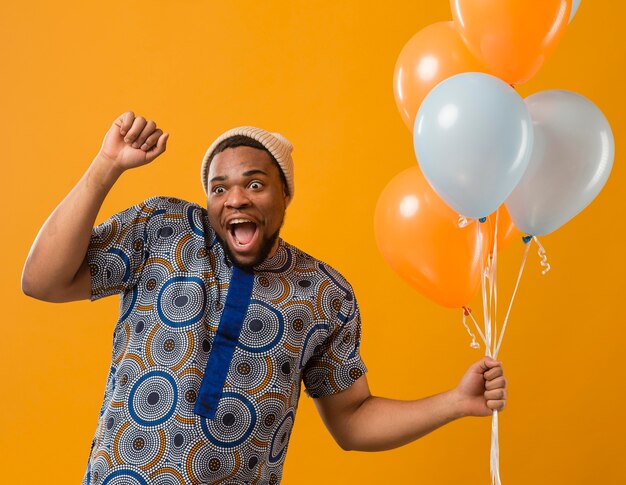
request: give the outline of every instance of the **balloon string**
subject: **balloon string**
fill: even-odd
[[[474,324],[476,330],[480,336],[485,346],[487,346],[487,342],[485,337],[471,311],[469,308],[464,306],[463,309],[463,315],[464,317],[469,316],[472,321]],[[464,321],[465,323],[465,318]]]
[[[485,315],[485,329],[488,334],[489,345],[491,346],[491,327],[493,326],[493,348],[490,347],[488,355],[495,357],[495,345],[497,341],[498,333],[497,311],[498,301],[497,283],[496,281],[498,258],[498,222],[500,210],[496,211],[496,222],[493,234],[493,251],[489,255],[488,268],[484,275],[489,281],[489,305],[486,310]],[[498,437],[498,411],[494,411],[491,415],[491,447],[489,455],[489,469],[491,473],[491,485],[501,485],[500,476],[500,445]],[[486,295],[484,285],[483,288],[483,306],[485,306]]]
[[[522,239],[526,246],[518,274],[515,286],[507,311],[503,324],[501,333],[493,354],[493,358],[497,358],[508,322],[512,305],[516,295],[532,241],[538,245],[538,254],[540,258],[540,265],[544,268],[541,275],[545,275],[550,269],[550,265],[547,261],[546,253],[544,248],[538,240],[536,236],[527,236]],[[499,470],[499,463],[498,412],[494,410],[492,414],[492,429],[490,459],[490,463],[491,479],[492,485],[501,485],[501,480]],[[493,278],[495,283],[495,267]],[[497,244],[497,238],[494,243]]]
[[[471,315],[471,311],[469,308],[463,307],[462,312],[463,312],[462,321],[463,324],[468,333],[472,338],[472,342],[470,343],[470,347],[476,349],[480,348],[480,346],[476,340],[475,336],[471,331],[468,325],[467,324],[466,319],[467,315]]]
[[[498,423],[498,411],[494,410],[492,413],[492,429],[491,440],[490,463],[491,479],[492,485],[501,485],[501,481],[499,467],[499,445],[498,432],[499,428]]]
[[[503,337],[505,332],[512,307],[519,285],[531,244],[529,239],[526,243],[526,248],[522,260],[518,274],[516,283],[514,289],[507,311],[503,324],[501,333],[494,354],[494,358],[497,358],[502,342]]]
[[[486,221],[486,217],[484,217],[477,219],[472,218],[468,218],[460,214],[459,215],[457,222],[458,227],[463,228],[464,228],[472,224],[477,220],[481,223],[483,223]]]
[[[458,221],[457,223],[459,228],[464,228],[466,227],[475,221],[475,219],[469,219],[464,216],[460,215],[459,216]]]
[[[492,310],[494,330],[494,344],[497,340],[498,331],[497,320],[497,253],[498,247],[497,243],[499,218],[499,207],[496,212],[494,233],[493,238],[494,241],[493,246],[493,250],[491,255],[490,288],[490,306],[492,303]]]
[[[480,262],[481,288],[483,307],[483,319],[485,334],[485,355],[491,357],[491,345],[492,341],[491,328],[491,323],[487,301],[487,290],[485,284],[486,275],[485,274],[485,266],[483,256],[483,239],[480,225],[477,225],[478,246],[480,249]]]
[[[540,259],[541,259],[540,264],[544,269],[543,269],[541,274],[544,275],[549,271],[550,271],[551,267],[547,260],[546,252],[544,248],[535,235],[534,237],[533,235],[533,240],[538,246],[538,255]]]

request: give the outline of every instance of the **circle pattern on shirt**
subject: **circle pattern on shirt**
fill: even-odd
[[[169,279],[162,287],[159,293],[157,301],[158,315],[165,324],[175,328],[179,328],[194,324],[202,318],[206,305],[206,289],[204,283],[200,278],[189,276],[176,276]]]
[[[102,418],[102,437],[105,442],[109,441],[112,442],[114,438],[117,433],[117,429],[127,421],[121,408],[114,409],[110,408],[105,411],[105,412]]]
[[[284,416],[287,407],[285,403],[285,397],[280,394],[267,393],[258,399],[259,405],[261,412],[259,416],[259,423],[255,432],[255,436],[257,436],[260,441],[269,443],[279,423],[282,416]]]
[[[187,221],[193,233],[203,238],[205,237],[205,234],[203,220],[203,211],[197,209],[191,204],[187,209],[186,213]]]
[[[348,361],[354,356],[355,348],[355,336],[353,331],[349,327],[343,326],[336,335],[331,344],[331,347],[333,355],[342,361]]]
[[[268,351],[275,347],[280,341],[283,336],[284,330],[284,321],[281,313],[264,302],[258,300],[252,299],[249,305],[247,314],[242,327],[239,339],[239,347],[247,351],[255,353]]]
[[[104,279],[105,286],[109,286],[110,282],[127,282],[130,277],[130,263],[129,256],[123,252],[117,249],[111,249],[105,254],[99,254],[91,260],[92,267],[89,269],[94,276],[100,274]],[[106,268],[102,274],[102,268]]]
[[[228,382],[247,392],[258,392],[259,389],[264,387],[272,379],[273,371],[271,360],[267,361],[268,357],[264,359],[263,357],[245,352],[236,350],[230,364],[230,369],[227,375]]]
[[[285,335],[286,338],[284,348],[295,356],[300,354],[301,347],[307,332],[308,328],[315,320],[314,305],[311,301],[303,300],[292,300],[280,308],[285,318],[285,324],[287,328]]]
[[[121,358],[123,353],[125,353],[130,337],[130,327],[128,324],[124,324],[118,323],[115,330],[113,338],[113,361],[118,362]]]
[[[108,455],[101,453],[94,457],[92,456],[90,471],[90,478],[92,483],[99,483],[99,480],[110,470],[109,467],[110,465],[108,461],[110,459]]]
[[[194,411],[195,402],[196,402],[202,378],[202,375],[195,372],[188,372],[178,376],[178,389],[181,397],[176,413],[176,420],[179,426],[191,427],[195,427],[196,418],[198,418]]]
[[[121,362],[116,372],[116,384],[114,396],[115,400],[120,401],[124,400],[128,391],[128,387],[143,371],[145,367],[144,367],[143,363],[138,362],[138,358],[134,356],[136,358],[130,357],[128,354]]]
[[[132,426],[127,426],[121,433],[117,441],[119,455],[123,463],[127,463],[135,465],[143,465],[153,461],[156,456],[165,448],[166,444],[165,434],[161,430],[157,433],[136,428]]]
[[[328,334],[329,330],[328,324],[323,323],[319,323],[312,326],[309,330],[302,345],[303,347],[300,358],[299,368],[303,368],[310,359],[317,353],[321,351],[321,345],[325,340]]]
[[[226,386],[214,420],[207,422],[192,412],[219,321],[232,268],[226,266],[223,250],[207,220],[205,208],[185,203],[177,206],[163,198],[156,198],[118,218],[123,224],[124,234],[116,227],[120,239],[99,231],[108,240],[98,242],[102,251],[95,251],[91,263],[112,246],[124,252],[139,273],[130,271],[126,285],[136,282],[137,292],[124,291],[121,329],[115,342],[115,351],[89,469],[94,485],[102,485],[103,480],[118,484],[211,483],[221,479],[226,483],[260,480],[270,484],[279,482],[300,388],[299,379],[288,381],[290,374],[299,373],[301,352],[313,357],[306,369],[318,384],[314,390],[323,396],[335,385],[340,389],[363,373],[365,368],[334,358],[358,351],[359,332],[347,334],[357,307],[346,302],[348,286],[340,277],[313,259],[281,242],[277,255],[265,270],[257,268],[253,298],[266,302],[281,314],[276,314],[254,302],[252,310],[258,314],[247,319],[242,329],[242,340],[249,350],[237,346],[232,362],[226,383],[245,382],[246,388],[236,385]],[[107,265],[93,265],[94,281],[102,289],[97,296],[123,291],[123,287],[105,288]],[[110,283],[115,275],[122,280],[127,276],[121,255],[108,252],[104,262],[111,260],[120,267],[109,271]],[[347,319],[346,334],[332,345],[325,339]],[[122,463],[122,455],[134,461],[141,450],[147,458],[140,466]],[[200,278],[204,284],[206,296],[193,280],[183,280],[183,276]],[[167,443],[163,455],[154,454],[154,443]],[[193,352],[189,358],[177,354],[186,344]],[[330,326],[310,333],[311,328],[323,322]],[[168,374],[175,383],[154,371]],[[154,383],[149,383],[146,375],[151,373]],[[263,352],[263,345],[275,345]],[[347,374],[336,370],[343,365]],[[268,462],[270,447],[273,463]],[[194,480],[196,474],[204,480]]]
[[[138,336],[143,333],[147,326],[148,319],[145,315],[137,314],[129,319],[129,323],[131,331],[131,336]]]
[[[178,368],[184,359],[186,360],[191,355],[194,338],[186,332],[178,332],[172,331],[171,327],[164,326],[160,326],[146,344],[146,352],[149,359],[151,358],[158,365]]]
[[[206,443],[199,441],[192,446],[189,454],[186,460],[186,468],[192,483],[222,483],[221,480],[236,473],[241,466],[240,454],[238,450],[227,450],[206,446]]]
[[[118,467],[113,468],[103,481],[101,485],[148,485],[148,482],[147,478],[140,470],[126,466]]]
[[[268,273],[260,276],[255,276],[256,283],[263,293],[263,298],[267,301],[271,300],[279,302],[286,299],[290,295],[293,293],[293,289],[287,279],[281,276],[273,275]]]
[[[151,483],[153,485],[185,485],[185,479],[176,468],[170,467],[165,467],[167,468],[162,468],[155,472],[150,475]]]
[[[143,304],[150,305],[158,298],[158,293],[160,290],[160,286],[171,277],[173,270],[172,266],[156,258],[154,258],[147,263],[143,270],[141,279],[139,283],[141,287],[141,300]]]
[[[155,426],[160,425],[167,421],[174,413],[178,399],[178,389],[174,377],[164,370],[157,370],[144,373],[133,385],[129,393],[128,408],[132,420],[138,424],[144,426]]]
[[[118,321],[120,322],[125,320],[126,318],[130,316],[134,308],[137,301],[138,291],[138,287],[134,286],[131,291],[131,298],[123,298],[121,305],[120,312],[121,315]]]
[[[239,445],[248,439],[255,428],[257,420],[257,413],[253,404],[247,397],[242,394],[231,392],[224,392],[219,402],[218,406],[214,419],[210,420],[203,418],[201,420],[201,426],[205,436],[214,445],[226,448],[230,448]]]
[[[189,236],[190,237],[183,237],[176,247],[176,257],[178,265],[181,270],[192,271],[201,271],[205,266],[206,258],[208,254],[205,247],[198,248],[198,243],[193,237]]]
[[[197,438],[198,433],[194,430],[180,426],[180,423],[175,423],[173,426],[167,429],[167,438],[168,448],[167,453],[169,461],[175,463],[183,461],[189,449],[190,443]]]
[[[333,386],[334,379],[332,369],[329,369],[324,366],[314,366],[308,370],[304,379],[305,384],[310,393],[311,397],[320,397],[318,393],[315,390],[323,389],[327,388],[327,384]]]
[[[276,429],[271,441],[268,460],[272,464],[277,463],[283,460],[285,452],[294,423],[294,413],[291,409],[284,417],[280,424]]]
[[[281,244],[276,252],[271,259],[271,264],[266,260],[257,266],[258,271],[269,273],[281,273],[289,271],[292,266],[293,260],[292,252],[288,250],[285,250],[284,246]]]

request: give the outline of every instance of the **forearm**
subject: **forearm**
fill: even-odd
[[[484,357],[469,367],[459,384],[453,390],[415,401],[402,401],[372,396],[365,375],[358,379],[352,386],[338,393],[314,399],[316,406],[325,424],[339,445],[345,450],[380,451],[395,448],[411,442],[458,418],[466,416],[491,416],[494,411],[503,411],[506,400],[506,380],[503,374],[501,363],[488,357]]]
[[[362,451],[380,451],[396,448],[411,442],[458,418],[463,416],[460,405],[453,391],[440,394],[414,401],[402,401],[372,396],[367,399],[351,413],[345,426],[346,434],[339,442],[344,449]]]
[[[100,208],[106,196],[121,174],[121,170],[113,168],[109,160],[99,154],[73,189],[58,206],[44,224],[34,242],[25,264],[22,279],[22,286],[25,293],[36,298],[52,301],[60,301],[58,295],[74,281],[85,259],[93,226]]]

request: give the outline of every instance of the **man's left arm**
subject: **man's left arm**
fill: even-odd
[[[372,451],[381,451],[395,448],[413,441],[456,419],[467,416],[490,416],[494,410],[500,411],[504,409],[507,396],[506,388],[507,384],[501,363],[485,356],[479,361],[470,366],[456,388],[450,391],[414,401],[395,400],[371,395],[365,374],[349,388],[336,394],[314,399],[317,408],[326,426],[338,444],[345,450]]]

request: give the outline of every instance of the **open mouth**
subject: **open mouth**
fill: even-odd
[[[228,225],[229,233],[236,248],[244,249],[252,244],[255,238],[257,231],[257,224],[248,219],[240,218],[238,219],[233,219]]]

